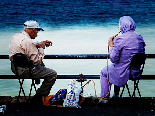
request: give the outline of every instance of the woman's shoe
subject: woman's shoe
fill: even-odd
[[[102,97],[99,101],[99,103],[104,103],[104,104],[108,102],[110,100],[108,98],[104,98],[103,100]]]

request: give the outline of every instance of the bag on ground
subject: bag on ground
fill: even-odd
[[[77,82],[75,80],[71,80],[68,85],[66,97],[64,100],[63,105],[63,107],[70,107],[81,108],[78,103],[79,101],[79,97],[82,90],[80,85],[79,87],[75,82]]]
[[[62,105],[65,98],[66,97],[67,89],[60,89],[54,96],[49,99],[50,106],[51,105]]]

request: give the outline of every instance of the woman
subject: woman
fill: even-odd
[[[138,35],[134,32],[136,28],[136,25],[133,19],[129,16],[124,16],[120,18],[119,22],[119,26],[122,33],[122,35],[118,36],[117,37],[113,39],[113,37],[109,39],[108,44],[110,47],[109,55],[110,59],[113,64],[109,65],[108,68],[108,76],[110,84],[114,84],[116,88],[118,85],[118,90],[114,90],[114,95],[117,96],[119,95],[119,87],[123,87],[127,82],[129,78],[129,65],[131,61],[132,56],[136,53],[140,53],[144,51],[143,46],[145,44],[142,36]],[[108,94],[109,88],[107,76],[107,67],[106,67],[102,69],[100,74],[101,92],[101,97],[105,97],[105,99],[101,99],[100,102],[101,102],[104,100],[109,98],[110,94]],[[138,69],[133,72],[139,72],[140,74],[140,70]]]

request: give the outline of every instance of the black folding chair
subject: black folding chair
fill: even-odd
[[[34,80],[31,72],[33,67],[33,62],[28,60],[27,56],[23,55],[25,54],[20,53],[16,53],[13,57],[13,61],[15,69],[16,75],[18,78],[20,85],[19,95],[18,96],[17,101],[18,103],[19,99],[21,92],[22,92],[26,101],[30,100],[31,93],[32,89],[33,86],[36,92],[36,88]],[[18,74],[17,67],[28,68],[29,73],[29,77],[30,77],[32,81],[30,91],[28,100],[26,97],[26,94],[25,94],[23,86],[24,80],[24,78],[23,78]]]
[[[132,68],[136,68],[141,67],[140,70],[140,77],[142,77],[141,76],[143,72],[145,62],[146,58],[145,54],[143,53],[136,53],[132,58],[130,65],[130,69],[129,67],[130,71],[129,79],[133,81],[134,81],[134,88],[132,96],[131,96],[127,82],[126,85],[123,87],[122,92],[120,96],[121,97],[122,97],[125,87],[127,88],[128,92],[130,97],[135,97],[135,94],[136,88],[138,92],[140,97],[141,97],[140,91],[138,87],[138,84],[140,79],[141,78],[136,79],[137,78],[134,79],[131,74],[131,70]]]

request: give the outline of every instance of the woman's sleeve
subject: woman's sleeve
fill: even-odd
[[[119,61],[120,57],[121,49],[123,44],[121,40],[121,38],[115,38],[114,43],[114,47],[110,48],[109,54],[111,62],[113,63],[117,63]]]

